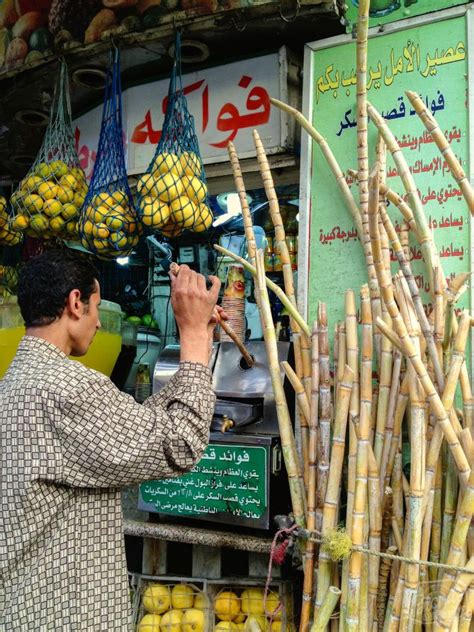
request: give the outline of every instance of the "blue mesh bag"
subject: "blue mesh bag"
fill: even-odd
[[[24,231],[31,237],[49,239],[47,238],[77,239],[77,220],[88,189],[87,183],[76,152],[72,124],[68,72],[65,61],[61,60],[55,88],[49,121],[41,147],[32,166],[11,197],[10,228],[14,231]]]
[[[211,227],[213,219],[209,204],[206,179],[194,125],[194,119],[189,111],[182,84],[181,57],[181,41],[179,31],[176,36],[174,63],[169,85],[168,100],[162,134],[153,159],[144,175],[138,180],[137,187],[139,216],[143,224],[151,232],[159,232],[168,237],[176,237],[184,231],[203,232]]]
[[[102,258],[109,259],[128,254],[138,244],[141,229],[134,207],[132,195],[128,183],[123,142],[120,66],[120,53],[115,47],[111,54],[111,67],[107,76],[102,120],[97,154],[89,189],[79,218],[79,231],[82,247]]]

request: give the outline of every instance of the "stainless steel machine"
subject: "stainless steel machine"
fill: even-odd
[[[264,342],[250,342],[246,345],[255,363],[250,369],[233,343],[221,343],[214,346],[210,367],[213,373],[213,385],[217,398],[215,411],[211,426],[210,443],[203,457],[190,473],[180,478],[163,481],[152,481],[141,485],[139,507],[150,512],[268,530],[273,515],[288,512],[290,508],[288,487],[282,459],[276,410]],[[179,363],[179,346],[174,345],[165,348],[159,358],[154,371],[153,392],[158,392],[175,372]],[[278,343],[279,361],[290,360],[291,343]],[[287,389],[289,398],[293,392]]]

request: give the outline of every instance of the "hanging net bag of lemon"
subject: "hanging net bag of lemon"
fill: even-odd
[[[86,179],[76,152],[72,124],[67,64],[61,59],[49,121],[41,147],[34,163],[10,198],[11,212],[9,227],[12,231],[26,232],[30,237],[43,238],[78,239],[77,219],[88,190]]]
[[[11,225],[13,220],[10,216],[6,199],[0,192],[0,246],[15,246],[20,244],[23,239],[22,231],[14,230]]]
[[[158,232],[169,238],[175,238],[185,230],[201,233],[211,228],[213,217],[209,205],[207,185],[193,118],[189,111],[182,84],[181,59],[181,36],[177,31],[175,43],[175,57],[169,85],[168,96],[162,133],[154,157],[145,174],[137,181],[138,212],[143,225],[151,232]]]
[[[130,254],[139,241],[141,226],[137,218],[128,181],[123,142],[120,65],[120,52],[114,45],[111,55],[111,67],[107,75],[102,120],[96,159],[87,195],[81,211],[79,226],[81,245],[88,251],[104,259],[112,259]]]

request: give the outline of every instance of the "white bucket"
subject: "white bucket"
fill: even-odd
[[[136,377],[139,364],[149,364],[150,376],[153,376],[153,371],[161,349],[161,340],[156,330],[140,327],[139,326],[137,336],[137,353],[133,364],[126,380],[124,390],[129,393],[134,393]]]

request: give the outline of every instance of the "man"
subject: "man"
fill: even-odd
[[[130,627],[130,604],[123,544],[120,488],[150,479],[182,475],[198,461],[207,444],[215,398],[211,386],[211,373],[207,367],[220,281],[211,276],[212,287],[207,291],[205,278],[181,265],[178,276],[172,278],[172,304],[180,334],[181,361],[179,370],[164,389],[141,405],[117,389],[108,378],[67,357],[85,355],[99,326],[100,289],[95,268],[77,253],[48,252],[27,263],[19,279],[18,300],[27,331],[15,357],[0,386],[1,467],[0,538],[0,631],[128,631]]]

